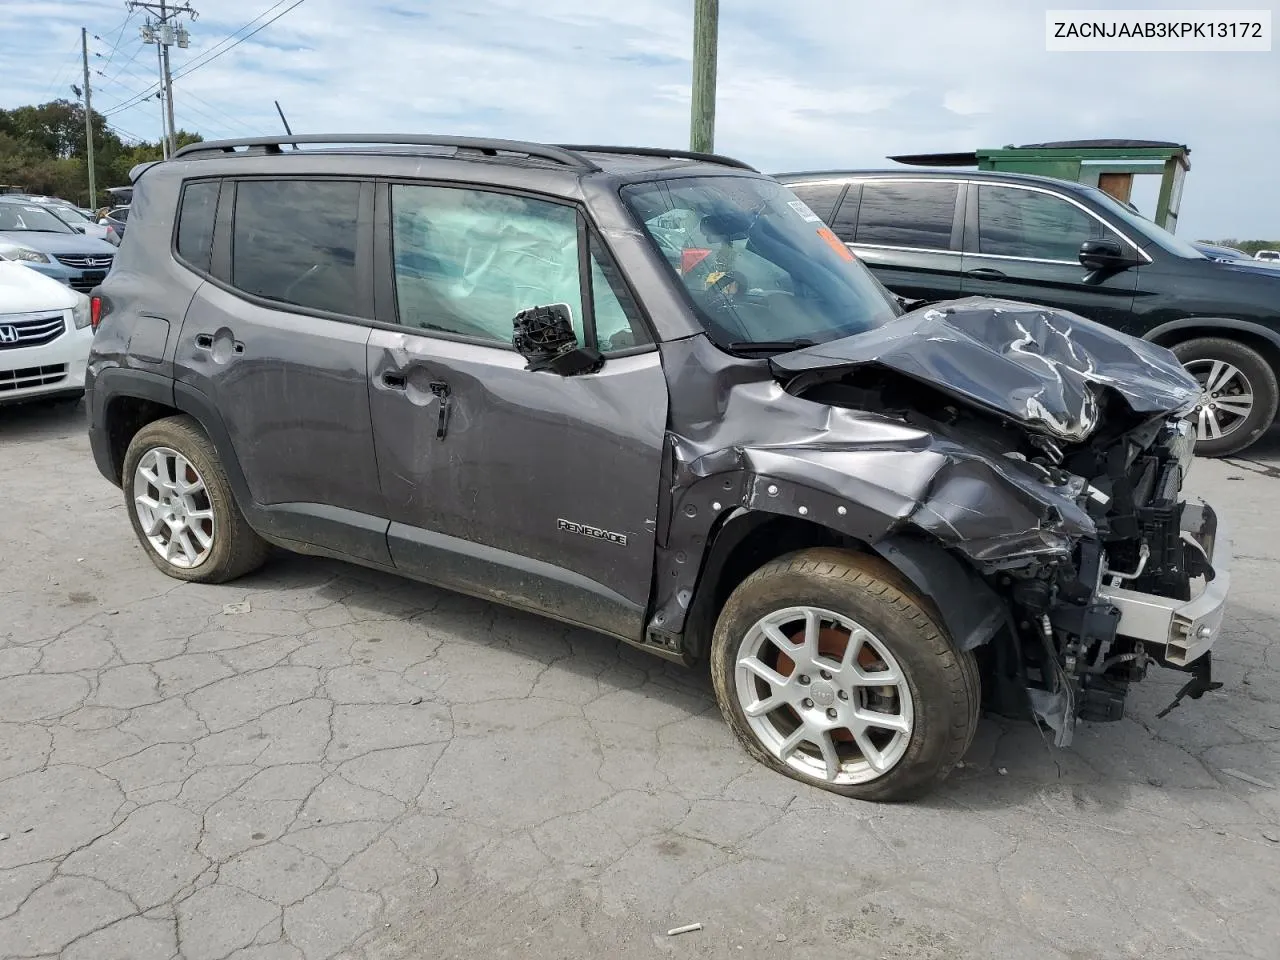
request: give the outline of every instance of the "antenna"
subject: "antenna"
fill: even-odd
[[[275,100],[274,103],[283,125],[288,135],[292,137],[292,131],[278,100]],[[291,147],[295,150],[299,149],[297,143],[293,143]]]

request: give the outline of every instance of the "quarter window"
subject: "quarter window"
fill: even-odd
[[[237,183],[232,243],[232,285],[242,291],[274,301],[353,316],[362,312],[357,293],[356,249],[360,184],[352,181],[275,180],[248,180]]]
[[[983,254],[1076,262],[1081,244],[1088,239],[1120,239],[1114,232],[1080,208],[1059,197],[1045,193],[1006,186],[980,185],[978,190],[979,252]]]
[[[396,184],[391,187],[392,235],[399,322],[404,326],[504,343],[511,342],[514,315],[530,307],[560,303],[568,304],[579,343],[586,343],[581,285],[578,214],[573,206],[515,195],[458,188]],[[645,342],[635,307],[610,260],[593,244],[590,254],[594,311],[600,349],[607,352]]]
[[[817,216],[829,224],[836,204],[845,188],[844,182],[826,182],[821,183],[794,185],[788,185],[792,192]]]
[[[213,233],[220,186],[220,181],[201,181],[187,184],[183,191],[180,207],[177,240],[177,251],[180,257],[196,269],[207,272],[210,266]]]
[[[869,181],[864,183],[859,207],[855,242],[913,248],[950,250],[959,185],[955,183],[923,181]]]

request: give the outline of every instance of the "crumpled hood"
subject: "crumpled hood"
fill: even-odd
[[[1101,392],[1108,388],[1121,396],[1136,414],[1154,416],[1187,409],[1199,395],[1199,386],[1166,348],[1123,334],[1067,311],[1006,300],[973,297],[919,308],[878,329],[774,357],[770,364],[777,375],[789,377],[804,373],[879,365],[928,384],[959,399],[996,411],[1057,439],[1074,442],[1087,438],[1097,425]]]

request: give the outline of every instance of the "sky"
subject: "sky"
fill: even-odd
[[[1066,53],[1045,51],[1045,8],[1163,9],[1174,0],[1036,4],[1025,0],[902,0],[876,4],[847,0],[721,0],[716,148],[768,172],[889,166],[886,156],[1095,137],[1173,140],[1192,148],[1177,234],[1189,239],[1280,238],[1280,42],[1268,53]],[[195,0],[190,49],[172,48],[177,122],[209,139],[278,133],[282,129],[272,101],[278,98],[295,133],[414,132],[673,147],[688,147],[693,0],[307,0],[234,47],[229,39],[266,10],[257,27],[293,4],[290,0]],[[0,108],[74,96],[67,85],[80,82],[79,30],[89,28],[94,105],[123,136],[158,140],[161,107],[154,98],[130,105],[156,78],[156,50],[138,37],[144,13],[129,15],[122,0],[6,0],[0,7]],[[1280,29],[1278,0],[1193,0],[1198,9],[1271,9],[1274,27]],[[1146,213],[1153,212],[1156,181],[1144,177],[1133,198]],[[219,50],[221,54],[183,75],[183,67]]]

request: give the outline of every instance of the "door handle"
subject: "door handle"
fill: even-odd
[[[429,388],[439,403],[439,411],[437,433],[437,439],[443,440],[446,436],[449,418],[451,411],[451,392],[448,384],[441,381],[433,381],[429,383]]]
[[[195,347],[201,350],[212,351],[214,346],[214,335],[206,333],[200,333],[195,336],[194,341]],[[232,350],[234,354],[241,355],[245,353],[245,347],[244,343],[238,340],[232,340]]]
[[[1006,279],[1006,274],[999,270],[992,268],[976,268],[966,272],[965,276],[975,279],[998,281]]]
[[[407,381],[404,375],[388,371],[383,373],[381,378],[383,385],[391,389],[402,390],[406,389]]]

